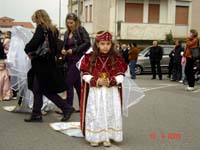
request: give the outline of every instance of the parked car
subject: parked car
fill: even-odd
[[[151,67],[149,57],[149,51],[152,46],[150,46],[146,48],[140,52],[138,58],[135,71],[137,75],[138,74],[139,74],[151,72]],[[158,45],[162,47],[163,47],[163,57],[161,61],[161,68],[163,73],[167,73],[168,72],[169,58],[170,60],[169,55],[169,54],[175,47],[175,45]]]

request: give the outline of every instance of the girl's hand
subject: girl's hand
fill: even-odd
[[[64,55],[67,55],[67,51],[64,49],[62,51],[61,49],[61,53]]]
[[[97,82],[97,86],[109,86],[109,79],[107,77],[106,79],[98,78]]]
[[[72,53],[72,49],[68,49],[70,50],[67,50],[67,55],[71,55]]]

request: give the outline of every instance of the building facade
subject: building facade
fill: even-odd
[[[197,29],[197,30],[200,35],[200,21],[199,17],[200,5],[199,0],[192,0],[192,14],[191,18],[192,18],[191,24],[191,28]]]
[[[82,23],[90,34],[91,37],[94,37],[95,33],[101,30],[108,30],[113,33],[115,39],[120,40],[164,40],[167,34],[172,33],[174,38],[186,38],[190,29],[193,28],[197,29],[200,33],[200,21],[197,16],[200,7],[200,3],[196,0],[70,0],[68,8],[69,8],[69,11],[77,13],[80,16]]]

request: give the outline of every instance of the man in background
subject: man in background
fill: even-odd
[[[161,70],[160,61],[162,60],[163,52],[163,48],[159,46],[158,47],[158,43],[157,41],[153,41],[153,45],[150,49],[149,55],[151,66],[153,76],[152,79],[156,79],[156,65],[157,67],[157,72],[160,80],[162,80],[162,74]]]

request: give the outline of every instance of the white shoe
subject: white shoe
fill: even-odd
[[[180,80],[179,83],[183,83],[183,80]]]
[[[95,147],[99,146],[99,144],[94,142],[90,142],[90,146]]]
[[[12,97],[13,100],[16,100],[18,98],[16,97]]]
[[[186,90],[189,91],[194,91],[196,89],[193,87],[187,87]]]
[[[111,146],[111,142],[109,141],[104,141],[103,143],[104,147],[110,147]]]

